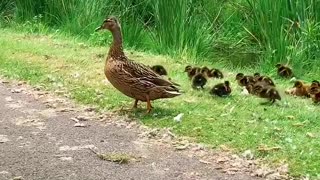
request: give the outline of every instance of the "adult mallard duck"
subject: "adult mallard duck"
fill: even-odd
[[[113,86],[118,90],[127,96],[135,99],[133,108],[137,108],[138,101],[147,102],[147,113],[150,113],[152,108],[151,101],[162,98],[171,98],[177,96],[181,94],[175,83],[168,81],[164,79],[159,75],[152,71],[150,67],[144,65],[133,61],[128,59],[128,57],[123,53],[122,37],[121,28],[118,20],[114,17],[109,17],[104,20],[101,26],[96,29],[96,31],[104,29],[111,31],[113,38],[113,42],[109,50],[106,61],[104,71],[106,77]]]

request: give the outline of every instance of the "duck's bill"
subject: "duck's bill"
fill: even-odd
[[[101,30],[102,28],[102,26],[100,26],[96,28],[95,31],[96,32]]]

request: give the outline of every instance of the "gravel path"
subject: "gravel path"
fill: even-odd
[[[170,133],[160,141],[150,138],[152,136],[156,137],[158,131],[147,131],[135,122],[127,122],[119,117],[106,114],[100,115],[89,108],[78,108],[63,99],[52,97],[40,91],[30,91],[22,85],[0,84],[0,179],[25,179],[29,180],[42,179],[70,179],[78,180],[119,179],[123,180],[132,179],[162,179],[166,180],[173,179],[237,179],[241,180],[254,179],[249,173],[235,169],[226,170],[219,162],[223,164],[224,160],[217,161],[201,160],[198,155],[202,152],[201,147],[192,146],[192,150],[197,153],[193,154],[186,148],[188,144],[184,143],[174,146],[169,143],[164,143],[166,138],[171,142]],[[129,163],[124,164],[103,160],[89,149],[102,153],[109,154],[123,153],[130,156]],[[218,160],[217,156],[210,160]]]

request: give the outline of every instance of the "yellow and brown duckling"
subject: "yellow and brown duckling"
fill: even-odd
[[[230,95],[232,90],[231,91],[230,82],[228,81],[226,81],[223,83],[216,84],[215,87],[214,85],[210,92],[210,94],[219,96],[221,97]]]
[[[178,88],[173,83],[169,81],[164,79],[159,75],[151,70],[148,66],[133,61],[128,59],[123,50],[123,42],[120,24],[116,17],[107,17],[103,22],[101,26],[96,29],[96,31],[100,30],[105,29],[109,30],[112,34],[113,38],[113,42],[109,50],[105,63],[104,72],[109,82],[118,90],[125,95],[134,99],[135,100],[133,108],[137,108],[138,101],[147,102],[147,113],[151,112],[152,108],[151,101],[154,100],[164,98],[172,98],[181,95]]]
[[[320,88],[320,82],[316,80],[313,80],[310,86],[309,91],[312,92],[312,91],[317,89]]]
[[[293,72],[291,68],[286,65],[285,65],[278,63],[276,66],[278,75],[285,78],[289,78],[293,77]]]
[[[150,68],[153,70],[153,71],[161,76],[164,76],[162,75],[166,76],[167,74],[167,72],[165,68],[163,67],[165,66],[159,65],[155,65]]]
[[[212,68],[214,69],[211,69],[208,73],[208,77],[212,78],[216,78],[220,79],[224,78],[224,76],[222,72],[218,69]]]
[[[316,80],[314,80],[310,86],[309,93],[314,103],[320,103],[320,82]]]
[[[309,90],[310,92],[310,86],[309,86],[305,84],[301,81],[296,81],[294,84],[293,89],[294,87],[293,93],[292,91],[292,95],[306,97],[310,97]]]

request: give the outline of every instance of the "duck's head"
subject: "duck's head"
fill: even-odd
[[[188,72],[192,70],[192,66],[188,65],[185,67],[185,71],[183,72]]]
[[[205,66],[201,68],[201,73],[208,73],[210,71],[208,67]]]
[[[229,86],[228,87],[230,86],[230,82],[228,81],[226,81],[224,82],[225,86]]]
[[[236,76],[236,80],[239,80],[243,78],[244,76],[244,74],[242,73],[238,73]]]
[[[311,86],[316,86],[320,87],[320,82],[316,80],[313,80]]]
[[[278,68],[282,67],[283,65],[279,63],[278,64],[277,63],[275,67]]]
[[[256,72],[255,74],[254,72],[254,77],[257,78],[259,78],[261,76],[260,73]]]
[[[103,29],[107,29],[111,31],[112,31],[116,30],[120,28],[120,24],[117,18],[113,16],[109,16],[111,17],[107,17],[103,22],[100,27],[96,28],[95,31],[98,31]]]
[[[297,81],[295,82],[293,87],[297,88],[301,88],[303,85],[304,84],[300,81]]]

